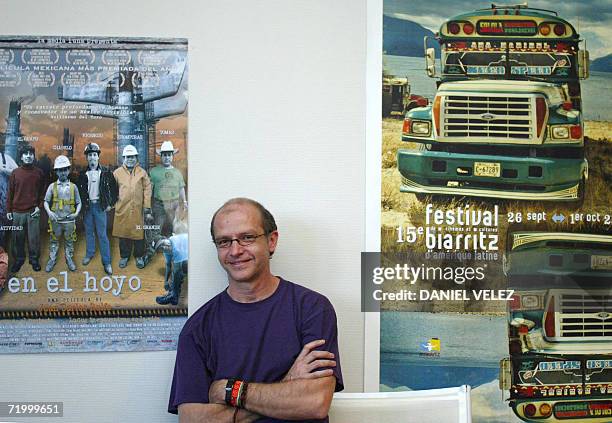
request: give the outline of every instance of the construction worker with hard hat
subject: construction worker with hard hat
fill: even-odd
[[[161,165],[157,166],[150,171],[150,176],[153,187],[153,202],[152,206],[155,225],[160,227],[161,233],[166,236],[170,235],[174,232],[173,225],[176,213],[179,207],[187,208],[187,204],[185,190],[185,184],[183,176],[179,170],[172,166],[173,159],[179,150],[175,149],[171,141],[167,140],[162,143],[161,148],[156,150],[158,155],[161,156]]]
[[[45,268],[46,272],[51,272],[56,264],[59,250],[59,241],[63,235],[64,241],[65,260],[69,271],[75,271],[77,267],[74,261],[74,243],[76,240],[76,226],[75,221],[81,210],[81,199],[76,185],[69,181],[69,177],[71,166],[69,158],[63,155],[59,155],[54,162],[54,171],[57,176],[57,180],[48,186],[44,199],[44,206],[49,218],[49,231],[50,235],[49,254],[49,259]]]
[[[115,207],[115,214],[112,235],[119,238],[120,254],[119,268],[126,268],[133,249],[133,254],[136,259],[136,267],[143,268],[146,264],[145,257],[144,222],[151,214],[151,198],[152,190],[150,180],[146,171],[141,168],[138,163],[138,150],[132,145],[127,145],[122,151],[123,165],[115,170],[113,174],[119,188],[119,195]]]
[[[77,185],[83,204],[83,219],[86,237],[86,252],[82,262],[83,265],[88,265],[94,257],[96,250],[96,236],[97,236],[102,265],[108,275],[112,275],[111,255],[110,244],[107,232],[107,213],[114,207],[117,200],[118,190],[116,181],[111,171],[100,164],[101,149],[97,143],[91,142],[86,145],[84,152],[87,162],[87,168],[79,173]]]

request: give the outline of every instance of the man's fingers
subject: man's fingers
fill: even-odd
[[[303,349],[309,348],[307,349],[311,350],[325,343],[325,340],[323,339],[319,339],[310,342],[304,345]]]
[[[332,360],[316,360],[309,364],[309,370],[311,371],[315,369],[323,368],[324,367],[335,367],[336,365],[336,361]]]
[[[305,361],[308,363],[312,362],[317,359],[332,359],[334,358],[334,354],[330,352],[326,351],[322,351],[314,350],[316,351],[311,351],[307,356]]]
[[[311,379],[321,378],[323,377],[332,376],[333,374],[333,370],[331,369],[326,369],[324,370],[316,371],[308,374],[308,378]]]
[[[315,340],[308,343],[304,345],[300,353],[297,358],[298,359],[305,357],[310,351],[319,346],[324,344],[326,340],[322,339],[318,339],[320,340]]]

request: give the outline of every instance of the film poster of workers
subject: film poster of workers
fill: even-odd
[[[493,5],[486,1],[383,1],[382,144],[381,182],[381,254],[365,253],[364,309],[380,309],[380,390],[418,390],[470,385],[473,422],[567,421],[612,422],[612,147],[610,85],[612,78],[609,18],[612,4],[542,1],[518,5]]]
[[[181,39],[37,36],[0,36],[0,112],[3,124],[0,141],[0,353],[175,350],[178,333],[187,316],[188,205],[187,190],[187,40]]]

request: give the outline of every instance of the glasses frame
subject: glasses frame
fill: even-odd
[[[240,246],[245,247],[249,246],[255,243],[257,239],[263,236],[267,236],[269,234],[265,232],[258,235],[254,235],[248,234],[242,235],[242,238],[221,239],[217,240],[212,240],[217,249],[225,250],[230,248],[235,240]],[[221,241],[222,243],[229,242],[229,244],[225,246],[218,245]],[[252,239],[246,240],[243,238],[248,236],[249,237],[253,237]]]

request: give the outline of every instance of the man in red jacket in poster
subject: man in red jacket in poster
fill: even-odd
[[[17,229],[13,231],[12,248],[14,261],[10,273],[18,273],[25,261],[25,240],[27,231],[29,260],[33,270],[37,272],[41,270],[39,259],[40,255],[40,210],[44,193],[44,173],[38,167],[34,166],[35,148],[27,143],[21,150],[21,165],[12,172],[9,181],[9,189],[7,201],[7,217]]]

